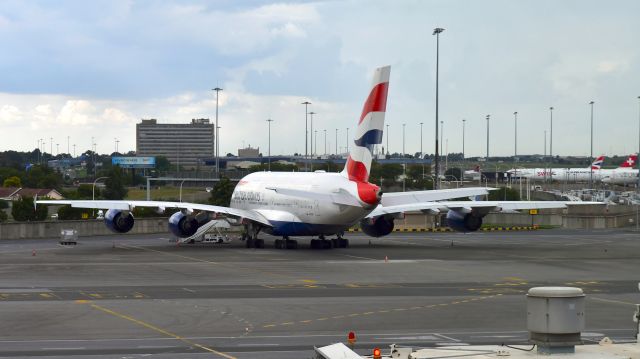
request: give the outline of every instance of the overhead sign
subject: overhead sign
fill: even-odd
[[[156,157],[112,157],[112,165],[116,165],[122,168],[155,168],[156,162]]]

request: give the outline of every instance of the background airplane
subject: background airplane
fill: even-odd
[[[235,187],[229,207],[177,202],[119,200],[113,201],[35,200],[41,204],[65,204],[81,208],[107,209],[104,220],[108,228],[118,233],[125,233],[133,228],[135,221],[131,211],[136,207],[151,207],[161,210],[168,208],[177,208],[181,210],[170,217],[168,223],[169,230],[178,237],[188,240],[204,233],[216,222],[211,220],[223,214],[231,223],[245,226],[246,247],[264,247],[264,240],[257,236],[260,231],[283,237],[275,242],[276,248],[296,248],[298,243],[289,236],[311,236],[311,248],[347,247],[349,242],[341,236],[345,230],[358,223],[366,234],[376,237],[387,235],[393,230],[395,219],[402,218],[404,212],[421,210],[434,214],[446,211],[448,225],[455,230],[467,232],[478,230],[482,223],[482,218],[491,211],[565,207],[569,202],[456,201],[438,202],[458,198],[484,195],[488,193],[488,188],[471,188],[408,192],[382,193],[380,187],[368,181],[375,145],[382,141],[390,72],[390,66],[375,69],[372,85],[361,114],[355,135],[345,167],[341,173],[309,172],[258,172],[247,175]],[[329,235],[337,235],[332,241],[325,238]]]

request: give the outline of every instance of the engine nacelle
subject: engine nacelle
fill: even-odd
[[[482,216],[475,215],[474,213],[462,213],[452,210],[447,213],[446,220],[448,226],[456,231],[463,232],[470,232],[477,231],[481,227],[482,223]]]
[[[120,210],[113,209],[109,209],[104,216],[105,225],[112,231],[118,233],[127,233],[133,228],[134,224],[134,218],[131,212],[124,212]]]
[[[169,230],[176,236],[183,238],[189,237],[195,234],[199,227],[209,221],[208,215],[206,213],[202,213],[197,215],[186,214],[182,212],[176,212],[169,218],[168,225]]]
[[[394,225],[394,220],[392,217],[381,216],[371,219],[364,219],[360,221],[360,226],[363,232],[370,236],[375,237],[380,237],[385,236],[389,234],[393,231]]]

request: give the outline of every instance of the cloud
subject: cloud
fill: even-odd
[[[17,122],[22,119],[22,113],[17,106],[10,105],[3,105],[0,109],[0,122],[7,124]]]

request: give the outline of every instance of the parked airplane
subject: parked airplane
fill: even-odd
[[[482,218],[491,211],[565,207],[568,202],[451,201],[442,203],[438,201],[488,194],[488,188],[468,188],[410,192],[382,193],[380,187],[369,182],[369,178],[374,146],[382,141],[390,72],[388,65],[375,70],[373,83],[359,119],[354,141],[344,169],[339,173],[311,172],[258,172],[247,175],[235,187],[229,207],[177,202],[119,200],[115,201],[103,201],[63,200],[59,201],[35,200],[42,204],[66,204],[81,208],[108,209],[104,218],[106,226],[118,234],[130,231],[134,225],[134,218],[131,212],[135,207],[150,207],[158,209],[177,208],[182,209],[170,217],[168,224],[170,231],[179,238],[189,239],[205,232],[218,215],[224,215],[228,220],[245,227],[247,247],[264,247],[264,240],[257,237],[260,231],[283,237],[275,242],[276,248],[296,248],[298,243],[289,236],[318,236],[310,242],[313,248],[347,247],[349,242],[341,236],[345,230],[358,223],[366,234],[376,237],[387,235],[394,229],[394,219],[401,218],[404,212],[420,210],[434,214],[446,210],[449,227],[465,232],[478,230],[482,223]],[[326,240],[327,235],[337,235],[334,240]]]
[[[612,170],[608,170],[603,176],[602,181],[603,183],[621,185],[637,184],[638,180],[639,172],[637,168],[635,168],[638,158],[638,154],[633,154],[628,157],[628,159],[624,162],[617,168]]]
[[[588,181],[592,171],[594,174],[594,179],[599,178],[596,173],[600,170],[605,158],[604,156],[600,156],[591,164],[590,168],[528,168],[512,169],[507,171],[511,176],[513,178],[526,178],[535,180],[540,179],[566,180],[569,179],[577,181]]]

